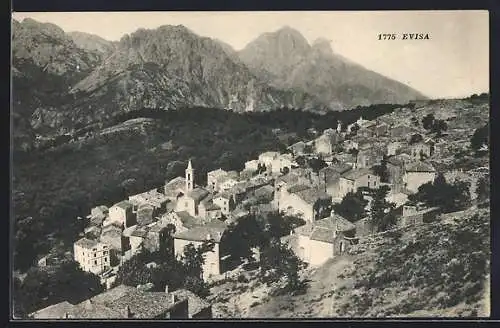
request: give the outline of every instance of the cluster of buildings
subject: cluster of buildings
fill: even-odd
[[[306,223],[283,238],[303,260],[313,265],[319,265],[328,259],[344,252],[361,236],[374,232],[368,217],[352,223],[332,211],[332,204],[340,202],[345,195],[361,188],[376,189],[385,184],[392,188],[387,200],[394,202],[401,210],[400,224],[417,224],[436,213],[436,209],[427,209],[407,204],[408,195],[417,191],[419,186],[434,179],[437,172],[427,159],[434,154],[433,140],[410,137],[420,132],[411,127],[382,121],[368,121],[361,118],[342,132],[340,121],[336,129],[326,129],[317,139],[293,144],[286,153],[268,151],[245,163],[245,167],[241,172],[218,169],[207,173],[207,186],[199,186],[194,183],[195,170],[190,159],[187,165],[184,177],[177,177],[166,182],[163,187],[132,196],[110,207],[102,205],[95,207],[86,218],[85,236],[74,243],[74,258],[84,270],[94,273],[110,288],[122,263],[141,250],[157,251],[168,245],[175,256],[182,256],[187,244],[199,245],[208,240],[214,243],[214,249],[204,255],[203,279],[208,280],[230,270],[231,246],[227,244],[228,226],[251,213],[263,214],[275,211],[301,217]],[[173,298],[167,293],[150,292],[120,285],[84,303],[72,306],[60,302],[56,316],[89,318],[93,316],[124,317],[145,315],[139,304],[125,302],[106,303],[101,300],[114,293],[145,300],[168,299],[156,313],[147,314],[148,318],[189,316],[195,316],[189,305],[180,305],[183,297]],[[313,157],[323,159],[327,166],[315,171],[306,164],[299,165],[299,158],[308,159]],[[384,161],[387,169],[387,180],[382,181],[372,168]],[[128,308],[124,313],[120,307],[126,303]]]

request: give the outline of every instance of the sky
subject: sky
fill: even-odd
[[[80,31],[98,35],[109,40],[118,40],[125,34],[129,34],[140,28],[153,29],[163,25],[184,25],[197,34],[218,39],[232,45],[236,50],[240,50],[262,33],[275,31],[284,26],[289,26],[299,31],[310,43],[319,37],[331,40],[332,49],[337,53],[367,68],[404,83],[432,98],[458,98],[489,91],[489,17],[487,11],[327,11],[320,12],[307,11],[283,11],[279,12],[63,12],[13,13],[13,18],[20,21],[27,17],[43,22],[54,23],[67,32]],[[402,40],[402,33],[420,33],[429,35],[430,40]],[[397,40],[378,40],[378,35],[385,33],[395,33]]]

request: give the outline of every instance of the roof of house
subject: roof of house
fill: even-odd
[[[348,231],[355,229],[355,225],[346,219],[339,215],[332,213],[329,217],[319,220],[318,220],[314,222],[316,226],[325,228],[334,229],[341,232]]]
[[[188,309],[189,317],[192,318],[192,317],[206,309],[211,307],[211,305],[206,301],[192,292],[184,289],[179,289],[171,293],[175,295],[182,299],[188,299]]]
[[[309,237],[312,240],[320,241],[324,242],[333,243],[335,235],[334,236],[333,230],[321,227],[315,227]]]
[[[290,193],[296,193],[301,191],[310,189],[311,187],[307,185],[299,184],[295,185],[294,185],[288,188],[287,191]]]
[[[435,168],[430,164],[425,162],[418,161],[411,164],[406,168],[406,172],[436,172]]]
[[[208,211],[214,211],[222,209],[218,205],[213,203],[214,202],[210,202],[205,205],[205,210]]]
[[[198,202],[200,201],[209,195],[209,191],[208,191],[205,189],[200,187],[196,187],[198,188],[195,188],[188,193],[188,196]]]
[[[149,232],[160,232],[166,228],[167,227],[165,227],[161,225],[157,223],[159,222],[156,222],[150,226],[149,227]]]
[[[113,233],[121,235],[122,233],[122,227],[116,222],[114,222],[110,224],[102,227],[102,234],[106,234]]]
[[[273,151],[266,151],[268,152],[261,153],[259,156],[259,158],[264,157],[273,157],[273,158],[279,155],[279,152]]]
[[[127,318],[126,311],[127,307],[129,308],[133,319],[151,319],[160,316],[169,311],[176,302],[172,302],[171,294],[162,292],[155,292],[145,291],[129,286],[120,285],[79,304],[71,312],[72,318],[100,318],[104,319],[123,318]],[[188,299],[182,295],[178,295],[178,301]]]
[[[120,202],[113,205],[113,207],[119,207],[126,210],[133,207],[132,203],[131,202],[127,200],[124,200]]]
[[[212,171],[211,171],[207,173],[207,176],[215,176],[224,175],[228,173],[224,170],[220,168],[217,169]]]
[[[192,216],[186,211],[182,211],[180,212],[176,212],[177,215],[181,221],[183,226],[189,229],[200,224],[198,219]]]
[[[36,319],[58,319],[65,318],[66,314],[70,312],[75,306],[66,301],[64,301],[44,308],[32,313],[31,316]]]
[[[136,229],[139,227],[137,225],[133,225],[133,226],[128,227],[123,230],[122,232],[123,236],[128,237],[130,237],[135,230]]]
[[[214,199],[218,198],[231,199],[232,195],[231,193],[227,191],[222,191],[224,192],[221,192],[213,196],[215,197],[213,197]]]
[[[265,195],[270,194],[274,192],[274,187],[273,187],[269,185],[264,185],[255,190],[256,195]]]
[[[387,163],[389,163],[396,166],[401,166],[409,162],[411,157],[407,154],[402,153],[402,154],[395,155],[390,157],[387,159]]]
[[[315,204],[318,200],[325,199],[323,200],[330,199],[332,197],[322,190],[320,190],[313,188],[306,188],[308,189],[303,189],[293,192],[296,195],[302,199],[307,203],[311,205]]]
[[[144,227],[137,227],[131,234],[130,236],[144,238],[147,236],[148,230]]]
[[[335,236],[334,231],[344,232],[346,231],[350,231],[356,228],[354,224],[348,221],[344,218],[335,214],[330,215],[332,216],[319,220],[318,220],[295,229],[296,233],[304,236],[308,236],[311,240],[315,240],[320,241],[331,243],[333,242]]]
[[[78,240],[77,240],[74,244],[84,248],[91,248],[95,247],[100,243],[96,240],[92,240],[87,238],[82,238]]]
[[[185,178],[179,176],[169,181],[165,186],[165,194],[166,196],[175,197],[177,196],[179,189],[184,189],[185,182]]]
[[[352,165],[342,162],[338,162],[328,166],[321,169],[320,170],[320,174],[326,174],[327,176],[332,175],[337,175],[342,174],[352,169]]]
[[[227,225],[223,222],[217,219],[215,219],[204,225],[198,225],[191,228],[185,231],[174,234],[174,238],[179,239],[194,241],[203,241],[207,240],[207,236],[210,235],[210,238],[214,240],[217,244],[220,242],[222,235],[227,229]]]
[[[343,178],[350,180],[355,180],[359,178],[368,174],[372,174],[371,170],[368,168],[362,168],[358,169],[354,169],[347,172],[342,175]]]

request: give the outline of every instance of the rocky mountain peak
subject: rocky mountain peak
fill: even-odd
[[[331,45],[331,41],[324,38],[319,38],[312,42],[311,47],[313,51],[318,53],[322,55],[331,56],[333,55],[333,51]]]

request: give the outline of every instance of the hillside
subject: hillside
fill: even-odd
[[[383,76],[367,69],[333,52],[329,40],[317,39],[310,45],[304,37],[295,29],[288,27],[284,27],[276,31],[263,34],[250,43],[243,49],[239,53],[240,58],[260,76],[278,87],[287,88],[293,88],[316,96],[330,108],[337,110],[347,109],[360,105],[367,105],[375,103],[404,103],[416,99],[425,99],[424,95],[406,85]]]
[[[212,288],[215,301],[214,309],[218,317],[275,318],[357,317],[485,317],[489,315],[489,298],[488,285],[490,249],[489,210],[473,207],[463,212],[447,214],[434,223],[380,234],[363,240],[346,255],[330,260],[320,267],[306,270],[302,276],[310,282],[306,294],[294,296],[269,296],[273,288],[266,287],[252,280],[252,273],[247,274],[251,283],[229,282]]]

